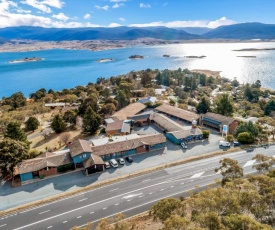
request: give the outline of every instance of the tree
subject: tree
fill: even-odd
[[[40,89],[34,93],[30,94],[30,98],[35,99],[33,100],[37,101],[46,96],[46,89],[42,88]]]
[[[183,206],[182,205],[180,201],[180,200],[173,198],[166,198],[168,199],[163,199],[161,200],[151,208],[150,213],[150,215],[152,215],[154,219],[159,219],[162,221],[164,221],[170,217],[175,211],[177,209]]]
[[[239,133],[237,137],[238,142],[242,143],[243,144],[249,144],[254,142],[254,139],[251,133],[249,132],[241,132],[243,133]]]
[[[22,141],[18,141],[13,139],[8,138],[4,138],[0,143],[0,162],[1,170],[0,170],[4,176],[8,175],[13,173],[13,169],[16,165],[17,164],[23,160],[28,159],[29,159],[29,152],[28,154],[29,147],[28,143]]]
[[[210,130],[202,130],[203,137],[204,139],[208,139],[210,134]]]
[[[204,97],[203,96],[202,100],[201,100],[196,108],[198,114],[203,114],[207,113],[210,109],[210,101],[208,100]]]
[[[182,217],[178,215],[172,215],[164,221],[164,228],[163,226],[162,230],[193,230],[194,228],[191,223],[191,221],[184,217]]]
[[[75,125],[76,123],[77,113],[73,110],[68,110],[64,113],[63,118],[64,120],[71,125]]]
[[[244,132],[248,132],[254,137],[258,137],[258,136],[260,132],[258,125],[254,124],[252,124],[254,123],[250,121],[248,122],[244,122],[238,125],[238,126],[234,132],[233,135],[236,137],[238,137],[239,134]]]
[[[275,100],[270,100],[266,105],[264,110],[264,114],[266,115],[270,115],[272,111],[275,111]]]
[[[215,169],[216,173],[217,172],[219,171],[223,177],[222,182],[223,186],[226,182],[239,178],[241,178],[243,175],[243,169],[238,163],[238,161],[229,158],[225,158],[221,160],[220,161],[220,167]]]
[[[228,94],[222,94],[218,96],[216,102],[216,112],[219,114],[226,116],[231,116],[233,113],[233,104],[232,100]]]
[[[118,102],[118,104],[117,108],[120,109],[121,109],[128,105],[130,101],[130,99],[125,93],[123,90],[119,90],[115,98],[115,100],[119,101]]]
[[[32,131],[36,130],[39,126],[40,123],[39,122],[37,118],[35,117],[29,117],[29,118],[25,123],[25,127],[26,131]]]
[[[68,132],[64,132],[59,136],[59,140],[65,144],[66,145],[71,139],[71,134]]]
[[[257,154],[256,156],[251,159],[256,160],[255,164],[253,165],[253,169],[254,168],[258,171],[262,173],[263,173],[270,170],[275,164],[275,158],[263,155],[264,154]]]
[[[101,112],[102,113],[105,115],[111,115],[115,112],[116,108],[114,104],[113,103],[109,103],[107,104],[103,106],[102,105]]]
[[[10,105],[10,106],[14,108],[12,109],[18,109],[16,108],[22,107],[26,105],[26,99],[22,92],[18,92],[13,94],[8,98],[6,98],[3,100],[3,104],[6,105]]]
[[[10,138],[18,141],[22,141],[27,143],[27,137],[24,131],[21,129],[19,124],[15,122],[10,122],[7,126],[6,131],[4,137],[6,138]]]
[[[97,95],[93,93],[94,94],[92,94],[88,97],[84,99],[84,100],[79,107],[79,114],[82,115],[83,115],[88,107],[89,106],[95,111],[99,110],[98,109],[98,105],[97,103],[98,99]]]
[[[62,116],[58,114],[59,115],[55,115],[53,119],[51,124],[51,128],[57,133],[61,133],[61,132],[65,131],[66,127],[67,126],[65,121],[63,120]]]
[[[170,98],[169,103],[171,106],[175,106],[176,102],[172,99],[171,100]]]
[[[100,116],[94,112],[92,108],[89,106],[86,111],[84,115],[83,121],[83,125],[82,125],[84,133],[85,132],[87,132],[93,134],[96,132],[101,124],[102,121]]]

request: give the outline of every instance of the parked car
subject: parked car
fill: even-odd
[[[250,148],[245,150],[248,152],[253,152],[254,150],[254,148]]]
[[[122,166],[123,164],[124,166],[125,162],[123,158],[119,158],[118,161]]]
[[[187,144],[183,142],[181,144],[182,148],[187,149]]]
[[[130,163],[134,162],[133,161],[133,158],[129,156],[130,157],[126,157],[126,160]]]
[[[239,146],[240,146],[240,143],[235,141],[234,140],[233,145],[234,147]]]
[[[220,141],[219,144],[219,146],[228,147],[230,147],[230,143],[226,141]]]
[[[116,160],[115,159],[111,159],[110,162],[111,166],[115,168],[119,167],[118,166],[118,164]]]
[[[105,163],[104,161],[105,167],[106,169],[110,168],[110,163],[106,161]]]

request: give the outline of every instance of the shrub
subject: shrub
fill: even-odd
[[[229,134],[228,134],[226,138],[227,141],[229,142],[233,142],[234,140],[234,139],[233,135]]]
[[[208,139],[210,134],[210,131],[208,130],[203,130],[202,133],[203,133],[203,137],[204,139]]]
[[[241,132],[243,133],[239,133],[237,138],[238,142],[245,144],[253,143],[254,142],[254,138],[251,133],[247,132]]]

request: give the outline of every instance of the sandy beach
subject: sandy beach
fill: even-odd
[[[214,77],[221,77],[220,75],[221,71],[204,70],[198,69],[194,69],[190,71],[199,73],[204,74],[209,77],[211,76]]]

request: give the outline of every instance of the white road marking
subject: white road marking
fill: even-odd
[[[244,166],[243,165],[243,169],[245,167],[251,166],[257,161],[255,160],[251,160],[247,162],[246,162]]]
[[[8,224],[4,224],[0,226],[0,228],[6,226]]]
[[[131,194],[122,198],[123,199],[129,199],[143,194],[144,193],[140,193],[138,194]]]
[[[115,188],[117,189],[113,189],[108,192],[112,192],[118,190],[120,188]]]
[[[79,216],[77,217],[78,219],[82,217],[83,216]]]
[[[198,178],[204,174],[204,172],[199,172],[201,173],[197,173],[190,177],[191,178]]]
[[[170,188],[173,188],[175,186],[170,186]]]
[[[104,207],[103,210],[107,209],[107,207]]]
[[[116,203],[115,206],[119,205],[119,203]]]
[[[48,229],[53,228],[51,227],[53,226],[49,226],[49,227],[46,228]]]
[[[127,202],[130,202],[132,200],[127,200]]]
[[[152,179],[147,179],[142,181],[143,183],[151,180]]]
[[[94,214],[94,212],[90,212],[90,214]]]
[[[164,189],[159,190],[162,191],[164,191]]]
[[[141,196],[138,197],[141,198],[145,196],[143,195]]]
[[[154,193],[152,192],[148,194],[152,195]]]
[[[85,198],[80,200],[78,201],[81,202],[88,199],[89,198]]]
[[[49,210],[45,211],[38,213],[41,214],[46,213],[51,211]]]
[[[67,223],[67,221],[64,221],[63,224]]]
[[[186,184],[184,183],[184,182],[180,184],[182,185]]]

